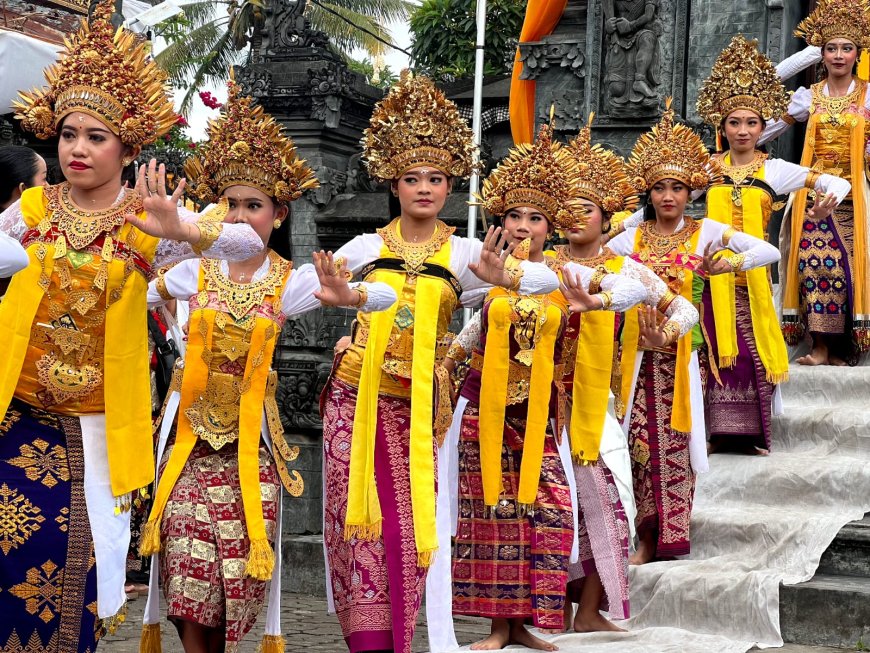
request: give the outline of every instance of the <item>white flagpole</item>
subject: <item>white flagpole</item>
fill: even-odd
[[[476,149],[475,160],[479,160],[482,131],[481,121],[484,68],[484,54],[486,15],[486,0],[476,0],[476,20],[475,73],[474,82],[472,127]],[[469,207],[467,225],[468,237],[474,237],[477,227],[477,217],[478,207],[474,204],[476,200],[475,195],[478,191],[480,186],[480,179],[479,174],[475,173],[470,177],[469,200]],[[467,323],[471,318],[472,313],[471,309],[464,309],[464,322]]]

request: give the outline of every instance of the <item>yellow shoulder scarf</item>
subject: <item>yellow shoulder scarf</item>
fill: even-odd
[[[854,214],[853,258],[850,262],[851,267],[853,320],[855,324],[866,324],[870,317],[870,283],[868,279],[868,237],[866,231],[867,199],[864,194],[865,181],[864,172],[866,133],[866,120],[862,112],[848,113],[838,115],[849,127],[848,145]],[[802,189],[795,194],[791,217],[791,236],[786,283],[783,299],[783,329],[788,340],[790,334],[795,332],[795,323],[800,322],[799,311],[800,305],[799,294],[800,276],[797,272],[797,263],[809,189]],[[821,123],[830,121],[832,114],[816,112],[815,100],[811,108],[801,160],[801,166],[813,167],[816,160],[816,136]],[[870,330],[857,328],[855,334],[863,350],[870,346]],[[867,89],[867,82],[855,79],[860,88],[856,105],[863,108]],[[820,86],[818,93],[823,92]]]
[[[501,455],[505,422],[506,402],[501,399],[507,395],[510,358],[510,333],[518,303],[528,301],[536,302],[538,314],[531,364],[531,376],[526,424],[517,503],[520,510],[531,509],[536,500],[540,476],[547,425],[550,417],[550,403],[555,365],[554,357],[556,341],[562,330],[562,320],[567,311],[567,305],[560,291],[555,291],[549,295],[524,297],[501,288],[494,288],[488,295],[488,313],[486,343],[481,376],[479,426],[480,457],[485,506],[491,507],[496,505],[503,488]]]
[[[570,430],[572,457],[577,464],[591,464],[597,461],[609,400],[614,360],[616,312],[608,311],[592,311],[581,315],[573,379]],[[624,257],[613,257],[606,260],[602,267],[608,273],[620,273]],[[589,288],[590,295],[598,292],[598,288]]]
[[[692,349],[692,334],[691,330],[677,341],[676,368],[671,420],[671,429],[676,432],[690,434],[692,429],[691,406],[691,396],[688,367]],[[631,372],[634,368],[640,334],[638,314],[638,307],[634,307],[625,313],[625,319],[623,327],[623,347],[621,359],[622,370],[626,372],[622,376],[622,400],[629,411],[628,402],[632,390],[633,376]],[[688,267],[681,266],[677,260],[674,264],[680,268],[682,275],[682,283],[678,293],[692,304],[694,272]],[[701,231],[700,227],[695,230],[688,243],[688,254],[694,254],[697,250]],[[646,247],[643,242],[643,229],[637,229],[635,239],[634,252],[637,253]]]
[[[271,579],[274,563],[274,553],[268,541],[262,510],[259,468],[259,452],[262,419],[271,362],[280,330],[273,320],[255,314],[243,378],[238,423],[238,445],[239,475],[244,513],[250,544],[250,551],[245,571],[247,575],[260,580]],[[207,393],[212,349],[214,345],[215,323],[220,312],[208,307],[206,261],[202,261],[199,277],[200,307],[191,313],[188,344],[186,351],[175,443],[157,488],[148,522],[144,525],[140,553],[150,555],[160,550],[160,522],[170,494],[199,438],[188,412],[198,398]],[[271,253],[270,258],[275,285],[265,291],[268,300],[278,304],[275,310],[280,311],[281,292],[292,273],[292,264]]]
[[[438,317],[444,281],[420,274],[415,280],[414,335],[412,356],[411,419],[409,452],[411,493],[417,564],[422,567],[430,566],[438,546],[435,521],[435,466],[433,454],[433,427],[434,413],[433,390]],[[363,358],[353,426],[345,533],[346,538],[377,539],[381,536],[382,516],[375,478],[374,459],[378,413],[378,399],[384,359],[398,308],[398,301],[390,309],[372,314],[368,340]],[[391,286],[400,298],[408,273],[378,269],[376,279]],[[426,262],[450,269],[451,246],[449,237]],[[399,258],[385,243],[380,252],[380,258]]]
[[[766,371],[766,379],[772,383],[781,383],[788,379],[788,355],[776,311],[766,268],[760,267],[746,272],[753,332],[759,356]],[[749,186],[736,188],[718,184],[710,189],[707,196],[707,218],[731,226],[742,217],[742,231],[750,235],[765,241],[763,201],[767,194],[760,188]],[[731,367],[735,364],[738,353],[735,294],[735,273],[712,276],[709,281],[710,285],[716,332],[716,343],[719,355],[719,367]],[[765,168],[762,164],[754,176],[761,180],[765,180]],[[732,196],[733,190],[740,193],[740,202],[735,202]],[[725,159],[726,166],[730,164],[730,152]]]
[[[150,403],[150,374],[148,350],[146,302],[147,282],[141,274],[128,272],[125,260],[111,257],[111,252],[104,246],[105,288],[100,301],[109,302],[105,319],[105,345],[103,376],[107,447],[111,488],[114,496],[120,497],[149,484],[154,478],[153,457],[141,454],[153,448]],[[0,342],[4,342],[5,352],[0,365],[0,413],[5,414],[15,390],[30,340],[32,323],[46,290],[40,283],[43,273],[50,276],[58,260],[76,254],[63,240],[58,249],[53,242],[35,242],[27,248],[30,265],[13,277],[6,295],[0,306]],[[21,198],[21,210],[28,228],[33,229],[51,218],[44,187],[39,186],[25,190]],[[125,223],[112,238],[124,242],[152,262],[159,241]]]

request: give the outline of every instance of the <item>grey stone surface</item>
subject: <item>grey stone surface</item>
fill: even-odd
[[[847,525],[843,528],[829,548],[823,555],[820,562],[818,573],[826,575],[853,576],[870,578],[870,516],[865,516],[865,518]]]
[[[848,648],[864,645],[870,641],[870,577],[831,576],[818,574],[807,583],[780,587],[780,622],[783,638],[787,641],[809,645],[834,646]]]

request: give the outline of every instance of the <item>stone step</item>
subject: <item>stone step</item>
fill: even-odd
[[[848,404],[861,405],[867,401],[867,389],[870,385],[870,367],[864,366],[833,368],[829,366],[809,367],[794,364],[789,367],[789,381],[782,386],[783,404],[795,406],[807,405],[816,407]]]
[[[850,405],[824,406],[815,406],[811,404],[793,405],[787,403],[784,407],[784,413],[772,421],[772,451],[789,451],[820,455],[825,455],[834,451],[843,455],[855,455],[870,456],[870,412],[857,402]],[[867,402],[866,396],[862,401]]]
[[[870,640],[870,578],[818,574],[806,583],[780,587],[780,625],[784,641],[800,644],[819,646],[832,646],[856,649],[860,641],[863,645]]]
[[[821,558],[818,574],[835,576],[870,577],[870,513],[862,519],[846,525],[840,532]]]
[[[323,534],[305,535],[289,535],[285,534],[282,543],[282,590],[322,597],[326,595],[325,568],[323,549]]]

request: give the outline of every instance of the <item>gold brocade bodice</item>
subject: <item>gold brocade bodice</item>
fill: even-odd
[[[32,322],[31,333],[14,397],[31,404],[67,415],[97,414],[105,412],[103,377],[107,310],[120,298],[122,289],[131,275],[138,274],[143,284],[149,268],[149,260],[135,246],[136,233],[124,220],[124,214],[143,210],[138,195],[130,192],[119,205],[103,211],[87,212],[73,205],[69,197],[69,185],[63,184],[45,189],[48,204],[46,216],[23,237],[26,248],[35,248],[36,258],[42,266],[42,274],[38,283],[44,292]],[[119,286],[113,284],[112,266],[123,268]]]
[[[814,145],[813,169],[819,172],[836,176],[852,182],[852,170],[850,150],[850,131],[857,123],[857,113],[863,110],[861,99],[864,97],[865,82],[856,79],[854,90],[845,96],[839,97],[830,97],[823,92],[825,82],[820,82],[812,86],[812,104],[811,113],[817,114],[815,131],[813,135]]]

